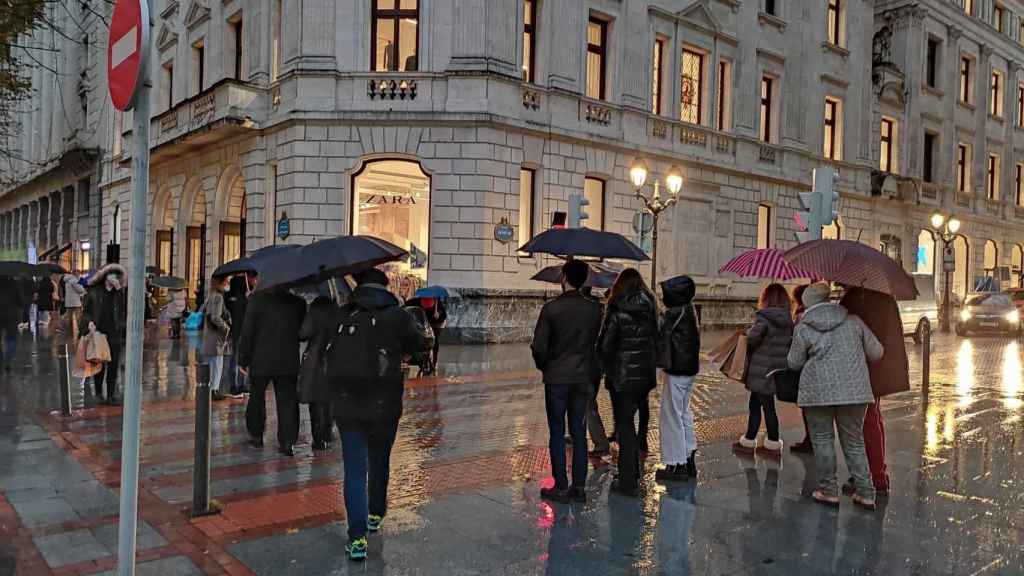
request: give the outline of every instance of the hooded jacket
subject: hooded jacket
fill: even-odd
[[[392,357],[406,357],[423,350],[427,343],[424,330],[408,312],[401,307],[398,299],[382,285],[364,284],[355,288],[348,304],[337,311],[339,318],[343,318],[357,308],[372,313],[379,328],[373,337],[384,338],[380,345],[393,352]],[[391,425],[401,417],[403,411],[404,371],[398,370],[395,377],[383,379],[368,392],[359,393],[344,389],[338,390],[334,403],[334,415],[340,430],[372,430]],[[335,354],[343,354],[347,351],[333,349],[328,351],[328,364],[333,360]],[[348,361],[358,363],[377,360],[354,357],[351,352]]]
[[[286,292],[270,291],[255,294],[249,302],[237,350],[238,365],[248,369],[253,377],[295,376],[299,374],[299,333],[306,311],[305,300]]]
[[[95,324],[98,331],[106,335],[108,339],[114,338],[119,339],[125,337],[127,321],[127,297],[125,288],[127,276],[125,269],[118,264],[108,264],[96,272],[89,280],[86,295],[83,301],[83,313],[82,324],[86,326],[91,322]],[[116,290],[108,290],[106,284],[107,276],[115,273],[121,276],[121,287]]]
[[[654,301],[646,291],[636,291],[621,295],[609,305],[601,335],[599,349],[605,367],[606,387],[617,392],[627,392],[646,393],[656,386],[656,341],[658,329]]]
[[[793,338],[794,326],[790,310],[786,308],[765,308],[757,311],[755,321],[747,334],[748,356],[748,367],[745,385],[747,389],[756,394],[775,394],[775,381],[767,375],[772,371],[787,368],[787,358]]]
[[[62,278],[64,289],[64,307],[70,309],[83,307],[83,297],[87,290],[79,283],[79,278],[72,274],[65,274]]]
[[[669,375],[678,376],[695,376],[699,371],[700,333],[695,310],[692,303],[696,290],[693,280],[687,276],[680,276],[666,281],[661,284],[666,311],[662,314],[658,340],[662,350],[667,348],[670,365],[664,368]]]
[[[594,393],[593,387],[599,381],[601,369],[596,350],[597,339],[601,331],[602,311],[600,304],[573,289],[564,293],[543,306],[535,328],[531,351],[537,368],[542,371],[544,384],[551,386],[570,386],[581,392]]]
[[[798,404],[803,407],[867,404],[874,402],[868,371],[868,363],[881,359],[884,349],[875,336],[857,316],[850,315],[844,307],[830,303],[823,303],[808,308],[795,330],[792,344],[788,356],[789,367],[796,370],[801,369]]]

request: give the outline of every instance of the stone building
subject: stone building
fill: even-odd
[[[621,232],[650,247],[631,225],[642,207],[628,178],[629,166],[641,156],[657,178],[676,165],[686,178],[678,205],[660,218],[659,277],[686,272],[698,281],[706,322],[745,319],[760,284],[716,273],[734,255],[749,248],[792,246],[797,194],[810,188],[812,168],[834,166],[842,216],[826,233],[877,245],[916,270],[919,236],[930,212],[940,205],[964,215],[966,240],[973,248],[983,232],[999,231],[997,262],[1009,263],[1016,213],[1001,203],[995,212],[973,189],[966,203],[952,192],[950,115],[953,91],[934,96],[922,86],[923,22],[953,22],[965,40],[996,34],[982,20],[989,0],[975,0],[979,18],[956,13],[954,1],[870,2],[855,0],[153,0],[151,164],[147,263],[188,279],[194,290],[218,263],[273,242],[303,243],[335,234],[372,233],[408,248],[413,257],[390,270],[401,293],[425,284],[443,284],[459,295],[451,301],[451,331],[468,342],[526,338],[536,310],[552,288],[529,279],[553,260],[520,256],[515,248],[550,225],[573,193],[590,200],[588,226]],[[88,186],[99,187],[90,211],[94,265],[103,245],[128,243],[132,117],[110,108],[102,67],[106,34],[93,25],[82,66],[89,67],[85,109],[97,124]],[[24,250],[30,241],[43,246],[32,205],[66,184],[25,166],[23,185],[0,192],[3,249]],[[1010,125],[963,106],[955,110],[973,136],[972,183],[983,182],[980,161],[999,128],[1003,192],[1012,188]],[[943,137],[932,156],[933,181],[923,182],[922,126],[935,119]],[[61,110],[42,106],[22,122],[52,122]],[[494,232],[507,224],[515,239],[502,243]],[[1009,36],[994,52],[1021,50]],[[66,138],[49,141],[54,150],[68,151]],[[1006,30],[1018,22],[1005,6]],[[985,99],[981,80],[975,80],[975,98]],[[883,119],[891,122],[883,145]]]

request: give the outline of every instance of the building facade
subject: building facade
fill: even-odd
[[[724,262],[745,249],[793,245],[799,192],[810,190],[812,169],[830,166],[837,170],[841,219],[825,233],[877,245],[913,271],[935,264],[923,231],[933,210],[941,208],[963,215],[968,278],[986,267],[981,237],[998,243],[995,267],[1011,265],[1013,242],[1024,242],[1024,221],[1006,201],[996,205],[977,195],[983,157],[998,142],[1001,194],[1014,189],[1013,121],[990,119],[981,108],[954,105],[952,88],[936,95],[921,83],[928,29],[944,39],[947,15],[964,45],[994,34],[983,20],[989,0],[976,0],[976,17],[952,1],[872,2],[861,0],[357,0],[153,0],[151,162],[146,263],[187,279],[194,291],[220,262],[272,243],[304,243],[336,234],[371,233],[409,249],[411,258],[390,268],[395,290],[406,295],[422,284],[442,284],[458,295],[451,303],[451,332],[467,342],[528,338],[536,311],[553,288],[529,279],[555,260],[521,255],[515,249],[566,211],[569,195],[582,194],[590,201],[585,225],[623,233],[649,248],[650,241],[633,230],[641,206],[627,174],[636,157],[644,158],[655,178],[677,165],[685,177],[679,203],[660,217],[659,278],[685,272],[697,279],[706,322],[745,321],[760,283],[717,274]],[[131,243],[129,222],[132,114],[113,113],[104,87],[102,49],[86,43],[92,65],[86,107],[97,123],[90,185],[97,188],[92,208],[94,265],[102,246]],[[41,244],[37,203],[63,186],[53,174],[27,169],[23,184],[0,193],[3,249],[14,251]],[[971,135],[970,194],[953,194],[953,134]],[[923,177],[924,156],[917,142],[934,133],[931,180]],[[26,134],[51,121],[61,110],[39,107]],[[989,51],[1012,60],[1020,45],[1010,36]],[[973,85],[975,102],[986,94],[979,70]],[[1008,31],[1018,22],[1009,6],[1003,8]],[[995,57],[979,50],[977,60],[987,66]],[[49,145],[67,153],[67,137]],[[957,80],[943,63],[943,83]],[[952,57],[952,42],[942,45],[943,59]]]

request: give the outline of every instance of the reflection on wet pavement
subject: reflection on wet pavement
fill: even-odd
[[[273,416],[268,424],[268,447],[263,451],[245,447],[244,406],[240,400],[216,404],[213,425],[213,494],[226,505],[223,515],[190,521],[183,512],[190,503],[195,342],[162,343],[146,351],[141,476],[143,533],[139,560],[153,574],[852,574],[1024,574],[1024,438],[1021,346],[1016,340],[939,337],[932,348],[932,381],[926,393],[920,386],[920,352],[910,350],[913,390],[883,400],[892,491],[875,514],[856,510],[846,501],[838,512],[812,504],[808,497],[814,483],[814,459],[786,454],[781,462],[735,457],[728,446],[746,424],[746,394],[739,384],[722,379],[709,366],[699,378],[693,403],[698,424],[700,477],[697,482],[660,485],[652,481],[656,452],[647,463],[645,488],[640,501],[609,494],[611,461],[593,463],[586,505],[551,505],[538,499],[538,489],[549,480],[542,388],[525,346],[453,347],[443,351],[440,378],[409,381],[405,416],[393,456],[391,510],[381,534],[370,539],[370,561],[356,566],[343,559],[344,525],[338,452],[314,457],[305,444],[295,459],[282,458],[272,449]],[[102,573],[113,568],[120,452],[120,409],[94,406],[90,394],[74,385],[75,418],[64,420],[49,413],[58,407],[52,342],[24,343],[15,372],[0,383],[0,575],[17,574]],[[798,409],[780,404],[784,440],[791,445],[803,435]],[[652,396],[651,448],[657,450],[657,396]],[[607,396],[602,393],[601,411],[610,424]],[[721,335],[707,335],[708,348]],[[309,440],[304,409],[303,434]]]

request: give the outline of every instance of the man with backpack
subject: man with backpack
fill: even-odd
[[[376,269],[370,269],[355,277],[357,285],[347,305],[337,311],[336,330],[325,351],[327,380],[335,386],[333,409],[334,417],[341,435],[344,470],[344,497],[347,516],[349,541],[346,549],[351,560],[364,560],[367,554],[367,533],[378,531],[386,513],[390,458],[403,408],[404,383],[403,358],[424,350],[429,341],[424,332],[430,328],[419,325],[387,288],[388,276]]]
[[[549,431],[549,446],[554,486],[541,489],[541,498],[559,502],[586,502],[585,486],[588,468],[586,425],[588,406],[593,400],[595,382],[599,380],[601,367],[596,354],[596,344],[601,328],[603,311],[599,303],[581,294],[580,290],[589,275],[589,266],[583,261],[574,260],[566,263],[562,269],[563,294],[543,307],[536,326],[531,349],[537,368],[542,371],[545,388],[545,402]],[[565,427],[567,414],[573,446],[572,469],[572,487],[568,482],[565,454]]]

